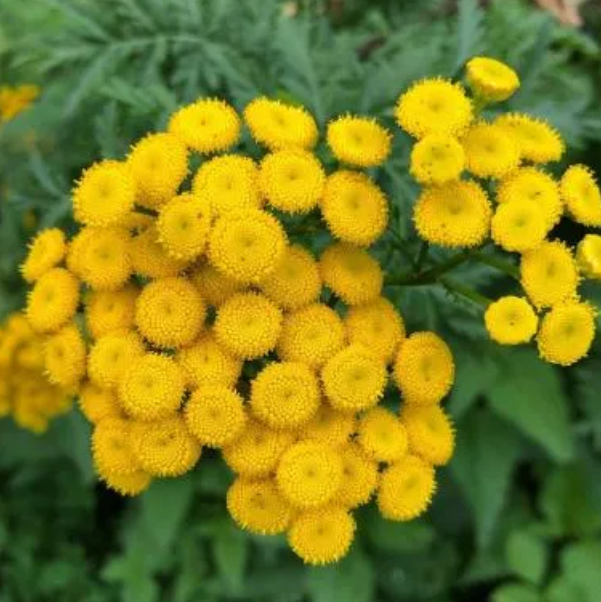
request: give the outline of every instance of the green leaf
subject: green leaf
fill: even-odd
[[[545,602],[573,602],[581,599],[581,593],[578,586],[573,583],[567,576],[561,576],[554,580],[545,591],[544,598]]]
[[[228,592],[232,595],[241,595],[246,567],[249,555],[249,538],[233,524],[228,517],[213,524],[213,532],[214,536],[212,549],[215,563],[222,582]]]
[[[491,406],[498,415],[514,424],[525,434],[541,445],[553,460],[562,463],[570,461],[574,456],[574,442],[569,419],[568,402],[562,387],[558,372],[554,367],[541,361],[531,349],[519,349],[505,354],[499,377],[488,390],[488,396]]]
[[[523,579],[536,585],[540,585],[546,570],[548,558],[548,551],[547,547],[541,538],[523,529],[512,531],[509,536],[506,543],[506,557],[508,566],[515,574]]]
[[[52,439],[56,446],[63,451],[66,457],[70,458],[77,467],[79,471],[82,481],[87,484],[94,482],[95,478],[95,472],[93,467],[90,447],[91,429],[89,424],[80,412],[76,411],[71,411],[56,422],[51,432]]]
[[[491,602],[543,602],[539,592],[530,585],[522,584],[508,584],[495,591],[491,598]]]
[[[564,575],[569,578],[570,582],[576,586],[580,593],[578,598],[578,602],[598,602],[599,598],[601,577],[601,542],[595,540],[593,541],[586,541],[569,546],[564,552],[562,556],[561,562]]]
[[[479,4],[476,0],[460,0],[458,7],[457,40],[457,49],[453,71],[457,72],[470,57],[478,53],[481,49],[483,32],[482,23],[484,14]]]

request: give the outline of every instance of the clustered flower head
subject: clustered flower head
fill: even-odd
[[[595,335],[595,312],[591,304],[579,297],[579,285],[584,278],[601,280],[601,236],[587,233],[575,252],[554,236],[554,229],[563,217],[592,228],[601,227],[601,193],[592,171],[583,165],[571,165],[561,173],[555,165],[562,158],[565,146],[560,134],[546,121],[524,113],[488,113],[482,109],[510,98],[519,87],[519,77],[510,67],[494,59],[476,56],[466,64],[466,79],[472,95],[459,83],[439,78],[420,80],[399,97],[395,115],[399,126],[415,139],[411,154],[410,172],[422,188],[413,208],[413,219],[418,235],[428,244],[475,251],[489,245],[518,258],[521,290],[490,303],[485,311],[485,324],[491,339],[503,345],[526,344],[535,337],[541,358],[550,363],[569,366],[587,355]]]
[[[379,166],[390,154],[391,134],[373,119],[348,115],[330,122],[325,138],[340,167],[327,171],[314,150],[320,134],[314,119],[305,109],[262,97],[251,101],[241,116],[227,103],[217,99],[200,100],[175,112],[165,132],[150,134],[134,145],[126,159],[101,161],[84,172],[73,190],[73,212],[80,229],[70,240],[58,228],[39,232],[22,267],[23,276],[31,285],[26,312],[32,328],[45,338],[49,356],[46,367],[52,380],[79,393],[81,409],[93,425],[92,446],[96,471],[109,487],[125,495],[139,495],[156,478],[177,477],[195,468],[204,450],[217,449],[235,476],[225,501],[232,519],[243,529],[256,534],[286,533],[291,549],[308,564],[334,563],[348,552],[355,533],[354,509],[374,499],[383,517],[396,521],[412,521],[428,508],[436,487],[436,468],[449,462],[454,446],[454,428],[440,404],[454,382],[454,361],[446,343],[432,332],[406,333],[402,316],[383,295],[383,270],[368,248],[386,231],[389,201],[381,188],[361,169]],[[319,255],[300,242],[299,229],[321,217]],[[244,126],[262,150],[260,160],[242,153],[238,144]],[[191,173],[190,155],[201,165]]]
[[[44,373],[45,359],[44,354],[48,352],[44,347],[43,338],[33,330],[23,313],[15,312],[8,317],[0,329],[0,417],[11,416],[19,426],[35,433],[41,433],[46,430],[52,418],[66,412],[71,408],[73,396],[69,390],[55,383],[49,382]]]
[[[28,108],[35,100],[39,95],[40,91],[38,86],[31,84],[24,84],[16,87],[6,86],[0,86],[0,123],[9,121],[13,119]]]

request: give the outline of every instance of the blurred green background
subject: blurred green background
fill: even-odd
[[[398,291],[393,295],[411,330],[434,328],[450,342],[458,365],[457,383],[447,405],[457,424],[458,448],[450,467],[440,472],[440,490],[427,517],[409,524],[384,523],[371,507],[359,513],[360,530],[351,555],[337,566],[305,569],[280,538],[254,538],[238,531],[227,516],[223,499],[230,478],[216,458],[203,459],[195,472],[182,479],[157,483],[138,500],[125,500],[97,485],[90,462],[88,425],[77,412],[58,419],[44,437],[20,431],[7,419],[0,421],[0,602],[78,601],[95,602],[209,602],[225,600],[289,602],[452,602],[597,602],[601,601],[601,344],[598,339],[590,357],[571,369],[559,370],[540,362],[532,349],[509,350],[487,342],[479,310],[432,286]],[[393,102],[412,80],[428,75],[458,76],[467,58],[483,53],[506,61],[521,73],[522,88],[508,106],[546,118],[566,136],[570,162],[584,161],[601,174],[601,5],[596,1],[357,0],[0,0],[0,84],[36,83],[43,93],[32,109],[0,129],[0,312],[3,316],[23,303],[25,292],[17,271],[27,240],[38,227],[70,227],[70,184],[85,165],[101,157],[120,157],[140,134],[163,127],[172,109],[201,95],[223,96],[239,108],[262,92],[305,104],[322,124],[343,111],[373,114],[392,127]],[[377,176],[391,197],[394,228],[410,257],[418,247],[407,213],[416,191],[407,174],[407,145],[399,134],[394,157]],[[504,291],[508,282],[486,268],[470,266],[456,275],[481,290]],[[572,244],[583,235],[578,229],[560,226],[558,234]],[[601,305],[601,286],[585,293]],[[393,257],[392,269],[402,270],[407,258]]]

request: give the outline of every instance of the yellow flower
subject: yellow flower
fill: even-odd
[[[183,397],[185,384],[183,372],[176,362],[172,358],[154,353],[148,353],[133,359],[123,370],[118,386],[118,396],[120,404],[128,416],[140,420],[156,420],[168,417],[179,409]]]
[[[236,524],[241,528],[251,533],[262,535],[274,535],[282,533],[287,529],[293,515],[293,511],[290,505],[281,495],[272,479],[256,480],[251,480],[241,477],[237,477],[229,488],[227,494],[227,505],[228,511]]]
[[[244,118],[254,139],[271,150],[277,150],[287,148],[299,148],[310,149],[315,146],[318,136],[317,126],[314,119],[304,108],[285,104],[277,100],[269,99],[265,97],[259,97],[250,102],[244,110]]]
[[[158,234],[154,224],[132,238],[130,244],[130,253],[134,272],[139,275],[145,278],[164,278],[177,275],[184,270],[186,266],[186,262],[170,257],[162,246],[158,241]]]
[[[258,170],[256,164],[251,158],[240,155],[229,154],[219,156],[203,163],[193,179],[192,187],[194,195],[209,204],[212,213],[217,217],[237,210],[260,209],[263,203],[258,186]]]
[[[398,417],[389,410],[383,407],[374,407],[362,415],[359,421],[357,439],[361,447],[367,456],[376,462],[393,462],[402,458],[407,452],[408,440],[405,428]]]
[[[310,420],[316,412],[320,403],[320,390],[317,378],[311,370],[303,364],[290,362],[273,362],[263,368],[251,383],[251,393],[250,402],[254,416],[269,426],[276,429],[297,428]]]
[[[495,243],[505,250],[518,252],[522,253],[536,248],[543,242],[549,231],[548,217],[541,206],[532,202],[523,203],[519,198],[498,205],[491,222],[491,236]]]
[[[588,278],[593,279],[601,279],[601,236],[594,234],[586,234],[578,245],[576,256],[580,271]]]
[[[565,149],[564,143],[559,133],[545,121],[525,114],[517,113],[507,113],[496,118],[495,123],[505,129],[517,145],[520,152],[521,158],[536,163],[545,163],[553,161],[559,161]]]
[[[588,303],[572,300],[555,304],[543,318],[537,340],[539,353],[542,359],[550,363],[566,366],[573,364],[586,356],[592,344],[595,334],[595,309]]]
[[[596,227],[601,226],[601,193],[592,171],[588,167],[581,165],[573,165],[563,174],[560,185],[561,193],[567,209],[573,219],[583,225]]]
[[[30,106],[39,95],[40,89],[37,85],[29,84],[26,84],[15,87],[4,86],[0,87],[0,121],[10,121]]]
[[[279,221],[268,213],[257,209],[233,212],[219,218],[212,230],[210,238],[209,259],[218,270],[242,283],[256,283],[267,277],[275,271],[284,254],[286,246],[286,234]]]
[[[299,434],[301,439],[318,441],[317,442],[334,447],[340,446],[348,442],[351,436],[355,431],[355,426],[356,422],[355,417],[352,413],[338,411],[333,408],[327,403],[322,403],[311,420],[300,427]]]
[[[135,182],[128,164],[112,160],[106,160],[95,164],[84,171],[73,192],[73,208],[75,220],[85,225],[104,227],[121,223],[126,219],[134,207],[136,196],[136,189]]]
[[[230,353],[215,340],[214,334],[210,331],[204,331],[192,345],[179,350],[176,356],[178,362],[184,371],[187,382],[187,386],[191,389],[196,389],[200,387],[215,386],[234,387],[242,371],[242,362]]]
[[[189,471],[195,466],[201,455],[201,446],[193,435],[189,432],[181,415],[177,414],[161,420],[150,422],[135,421],[131,423],[131,444],[133,453],[142,469],[154,476],[165,477],[174,477],[182,475]]]
[[[188,345],[196,338],[203,326],[206,313],[206,307],[196,288],[187,280],[183,278],[164,278],[152,282],[146,285],[138,297],[136,304],[135,322],[141,334],[149,341],[158,347],[169,348],[175,348]]]
[[[377,463],[366,457],[362,450],[354,443],[350,443],[339,449],[343,467],[343,477],[342,484],[333,501],[347,508],[355,508],[361,505],[368,503],[378,484],[378,467]]]
[[[221,100],[208,98],[210,99],[202,99],[181,108],[173,114],[169,122],[168,130],[192,150],[204,154],[223,151],[235,145],[239,141],[241,123],[236,111],[228,104]]]
[[[140,494],[147,490],[152,481],[152,477],[146,472],[141,469],[131,474],[108,473],[104,474],[100,473],[99,476],[108,488],[124,496],[135,496]]]
[[[193,271],[190,275],[190,279],[200,292],[202,298],[210,306],[217,307],[227,300],[234,294],[242,290],[245,286],[238,281],[224,274],[208,263],[205,263]]]
[[[447,247],[467,247],[480,245],[488,237],[491,215],[491,207],[485,191],[475,181],[459,181],[447,183],[443,186],[427,188],[423,190],[414,207],[413,219],[420,237],[431,243]]]
[[[501,178],[512,172],[518,167],[520,160],[520,153],[517,145],[506,130],[498,125],[481,122],[471,126],[462,140],[465,151],[466,167],[473,175],[483,178]]]
[[[73,324],[67,324],[46,340],[44,348],[46,375],[51,382],[70,390],[76,390],[86,370],[86,346],[78,327]]]
[[[430,464],[440,466],[447,464],[450,460],[453,454],[455,443],[455,438],[453,425],[450,419],[438,405],[424,406],[412,406],[404,405],[401,416],[409,442],[409,452],[420,457]]]
[[[343,302],[349,305],[357,305],[369,302],[375,299],[380,295],[383,283],[383,276],[380,266],[376,260],[370,256],[368,252],[345,243],[339,243],[328,246],[320,257],[319,267],[324,284],[330,288]]]
[[[281,456],[294,440],[294,436],[288,431],[278,431],[272,430],[253,420],[248,420],[246,427],[239,437],[230,445],[223,449],[223,457],[228,466],[239,475],[251,478],[265,477],[275,470]]]
[[[189,431],[204,445],[211,447],[221,447],[231,444],[241,435],[246,423],[246,414],[243,405],[244,401],[236,392],[229,388],[221,385],[207,385],[194,392],[186,404],[185,413],[185,418]]]
[[[356,525],[351,513],[339,506],[331,506],[303,512],[296,517],[288,533],[288,542],[294,553],[302,559],[306,564],[315,565],[323,565],[336,562],[347,554],[353,541]]]
[[[539,207],[545,218],[546,226],[548,231],[558,223],[563,212],[563,205],[559,193],[559,187],[552,177],[533,167],[525,167],[514,172],[500,182],[497,191],[497,199],[500,204],[515,201],[521,204],[532,203]]]
[[[538,325],[538,318],[532,306],[523,298],[512,296],[504,296],[488,306],[484,316],[486,328],[492,340],[502,345],[515,345],[529,342],[536,333]]]
[[[451,181],[458,180],[465,166],[465,153],[463,147],[454,136],[443,133],[433,133],[425,136],[414,144],[411,152],[410,173],[420,183],[426,185],[441,185]]]
[[[266,354],[275,348],[280,333],[283,318],[281,310],[264,296],[254,292],[233,294],[218,310],[214,328],[217,341],[231,353],[237,357],[248,360],[258,358]]]
[[[124,418],[116,394],[111,390],[101,388],[91,382],[87,382],[82,385],[79,395],[79,406],[86,419],[94,424],[98,424],[105,419],[110,418]]]
[[[392,304],[386,299],[382,297],[366,304],[351,307],[346,315],[345,323],[349,344],[359,344],[369,349],[386,363],[390,363],[393,359],[398,348],[405,336],[405,328],[403,320]]]
[[[129,330],[134,326],[135,305],[139,290],[135,285],[129,285],[115,291],[93,291],[86,297],[86,326],[92,337],[96,339],[106,334],[119,330]]]
[[[388,158],[391,148],[391,135],[389,131],[380,125],[373,118],[364,118],[351,115],[346,115],[329,122],[327,130],[327,142],[335,157],[340,161],[348,165],[366,168],[379,166]]]
[[[384,518],[394,521],[410,521],[424,513],[430,504],[436,488],[435,473],[433,467],[417,456],[407,455],[403,459],[387,468],[381,477],[377,500],[379,510]]]
[[[200,256],[203,252],[207,244],[211,223],[211,216],[208,204],[190,194],[184,194],[175,197],[161,208],[156,224],[159,241],[165,249],[168,255],[178,260],[185,261],[190,261]]]
[[[511,97],[520,86],[520,81],[516,72],[503,62],[487,57],[475,57],[467,62],[466,69],[466,77],[469,84],[476,96],[488,102],[500,102],[506,100]]]
[[[263,293],[281,308],[287,310],[295,310],[314,302],[318,300],[322,285],[316,260],[308,250],[299,245],[292,245],[286,248],[283,258],[274,272],[258,284]]]
[[[76,311],[79,300],[79,282],[72,274],[63,268],[52,268],[36,281],[34,288],[29,292],[26,311],[29,322],[35,331],[44,333],[57,331],[73,317]]]
[[[323,194],[325,175],[322,165],[313,154],[305,150],[292,148],[280,150],[266,155],[261,163],[259,175],[259,184],[262,192],[269,204],[276,209],[293,214],[304,214],[315,208]]]
[[[405,339],[401,346],[394,365],[394,376],[406,402],[417,405],[427,405],[439,403],[448,393],[454,381],[455,369],[453,358],[450,350],[446,343],[433,332],[417,332]]]
[[[132,475],[138,471],[140,467],[131,449],[132,439],[131,423],[123,419],[108,417],[95,426],[92,435],[92,451],[94,463],[98,471],[102,474]]]
[[[314,441],[301,441],[291,446],[281,457],[276,474],[276,479],[278,487],[283,496],[295,507],[304,509],[322,506],[334,497],[342,483],[342,461],[339,453],[334,449]]]
[[[66,254],[66,245],[64,233],[57,228],[43,230],[37,234],[34,240],[30,243],[28,255],[21,266],[21,272],[26,282],[33,283],[51,269],[58,265],[64,258]]]
[[[345,242],[361,246],[369,246],[383,234],[388,222],[388,201],[381,189],[365,174],[346,170],[342,170],[333,173],[327,179],[321,206],[322,214],[328,228],[334,237]]]
[[[413,84],[408,91],[401,95],[398,100],[395,111],[396,120],[399,126],[413,137],[420,138],[433,133],[440,134],[459,135],[467,129],[473,117],[473,110],[471,102],[460,85],[441,78],[433,78],[419,81]]]
[[[188,173],[188,152],[184,143],[175,135],[168,133],[157,133],[148,135],[139,141],[132,149],[127,160],[136,188],[136,203],[151,209],[156,209],[175,196],[180,185]]]
[[[531,302],[538,308],[552,306],[575,295],[579,280],[577,264],[570,250],[561,241],[545,241],[536,249],[523,254],[520,267],[522,285]]]
[[[366,409],[376,405],[383,395],[387,380],[387,374],[385,364],[372,353],[360,345],[351,345],[341,350],[326,363],[321,374],[325,395],[334,408],[344,411],[357,411]]]

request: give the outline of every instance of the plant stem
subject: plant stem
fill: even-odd
[[[451,292],[459,295],[484,308],[488,307],[491,302],[491,300],[472,289],[459,284],[448,278],[440,278],[440,282],[444,288]]]
[[[476,252],[470,257],[475,261],[492,267],[504,273],[517,280],[520,280],[519,268],[504,260],[494,256],[485,254],[480,252]]]
[[[424,263],[427,257],[429,249],[429,243],[426,241],[422,241],[420,247],[417,259],[415,265],[415,269],[418,273],[422,268]]]

